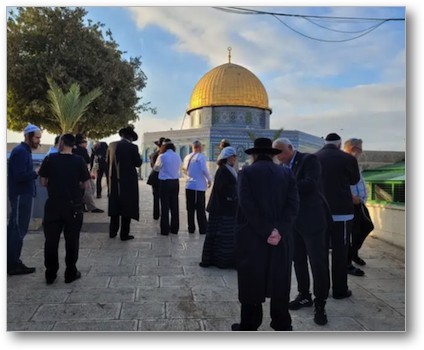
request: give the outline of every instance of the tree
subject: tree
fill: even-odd
[[[284,130],[284,128],[279,128],[274,134],[272,141],[274,141],[278,139],[281,135],[281,134]],[[253,141],[258,137],[254,132],[250,131],[247,132],[248,135],[251,139]]]
[[[141,103],[140,93],[146,85],[147,78],[141,68],[141,57],[123,59],[124,52],[119,50],[110,30],[105,33],[107,40],[103,36],[103,29],[105,25],[99,22],[95,24],[89,19],[85,25],[84,18],[87,13],[83,8],[45,7],[20,7],[16,14],[10,10],[7,23],[7,128],[16,131],[22,131],[29,121],[54,134],[60,133],[57,122],[51,118],[47,93],[49,86],[46,77],[51,77],[63,91],[68,91],[73,84],[79,84],[82,96],[97,88],[102,88],[102,95],[89,105],[86,111],[79,121],[76,132],[80,132],[92,138],[102,138],[114,134],[122,127],[139,119],[138,113],[145,111],[157,112],[146,103]]]
[[[101,89],[98,88],[81,97],[80,92],[80,88],[78,84],[72,84],[66,96],[56,83],[49,78],[47,78],[50,88],[48,92],[48,99],[50,103],[50,109],[53,115],[52,119],[56,121],[59,129],[59,134],[74,133],[79,122],[82,117],[91,103],[102,94]]]

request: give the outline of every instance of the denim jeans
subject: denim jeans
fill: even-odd
[[[23,244],[23,240],[28,230],[31,217],[33,201],[33,196],[28,194],[13,196],[9,197],[11,206],[11,210],[7,230],[7,267],[8,271],[19,267],[23,263],[20,259]]]

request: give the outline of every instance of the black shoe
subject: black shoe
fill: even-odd
[[[110,231],[109,236],[111,238],[115,238],[117,235],[117,233],[111,233]]]
[[[170,231],[170,233],[177,235],[179,233],[177,232]]]
[[[122,237],[121,238],[122,241],[126,241],[129,240],[134,239],[134,236],[130,235]]]
[[[327,315],[323,306],[315,306],[314,315],[314,322],[319,325],[324,325],[328,323]]]
[[[55,282],[57,277],[52,277],[50,278],[46,278],[46,283],[47,285],[51,285]]]
[[[210,264],[202,262],[200,262],[199,265],[201,267],[206,267],[204,268],[210,267]]]
[[[88,211],[86,207],[83,207],[83,212],[87,213]]]
[[[242,331],[241,326],[240,324],[236,323],[234,324],[232,324],[231,329],[233,331]]]
[[[160,233],[161,235],[168,236],[170,234],[168,233]]]
[[[358,257],[354,257],[353,256],[352,261],[361,266],[365,266],[366,264],[366,262],[364,260],[357,256]]]
[[[333,294],[333,298],[336,299],[342,299],[350,297],[352,294],[352,292],[348,289],[349,290],[345,290],[347,291],[341,294]]]
[[[158,219],[159,221],[160,217],[153,217],[153,219],[157,221]]]
[[[351,265],[351,266],[348,267],[347,272],[349,274],[355,276],[364,276],[365,274],[366,273],[362,270]]]
[[[81,278],[81,272],[79,271],[77,271],[75,275],[70,277],[65,277],[65,283],[70,283],[80,278]]]
[[[101,193],[100,195],[97,195],[98,200],[99,199],[102,198],[102,197]]]
[[[104,213],[104,210],[102,210],[98,208],[95,209],[90,212],[95,213]]]
[[[305,296],[299,293],[295,300],[294,300],[289,303],[289,309],[292,310],[296,310],[300,309],[304,307],[309,307],[313,305],[313,302],[310,294],[307,296]]]
[[[28,267],[23,264],[22,265],[14,269],[7,271],[8,275],[22,275],[34,273],[37,270],[33,267]]]

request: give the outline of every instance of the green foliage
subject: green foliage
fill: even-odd
[[[66,96],[56,83],[49,78],[47,78],[50,88],[48,92],[48,99],[50,103],[50,109],[54,119],[57,123],[60,131],[59,134],[71,133],[75,133],[76,127],[79,121],[82,117],[91,103],[102,94],[102,90],[98,88],[81,97],[79,84],[72,84]]]
[[[58,121],[51,115],[48,96],[49,85],[46,76],[51,77],[63,91],[68,91],[74,83],[79,85],[81,95],[86,95],[98,88],[102,88],[102,94],[88,105],[86,112],[81,116],[74,131],[83,133],[91,138],[102,138],[114,134],[122,127],[139,119],[138,114],[143,111],[157,112],[146,103],[141,103],[140,93],[146,85],[147,78],[142,70],[140,57],[123,58],[124,52],[119,50],[110,30],[105,31],[106,40],[103,36],[104,24],[98,22],[94,24],[91,20],[83,21],[87,13],[83,8],[49,7],[19,7],[17,13],[9,12],[7,23],[7,126],[9,130],[22,131],[29,121],[54,134],[60,133]]]

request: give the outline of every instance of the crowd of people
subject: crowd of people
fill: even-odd
[[[292,330],[291,310],[314,306],[314,321],[319,325],[327,324],[326,304],[331,288],[333,299],[343,299],[353,295],[348,286],[348,275],[363,276],[365,272],[352,264],[363,266],[367,263],[358,254],[366,237],[374,228],[366,207],[367,191],[358,163],[362,150],[362,140],[353,138],[346,141],[342,151],[342,141],[339,135],[332,133],[326,136],[323,148],[313,154],[298,152],[288,138],[279,138],[273,142],[266,138],[256,138],[253,147],[244,152],[252,157],[252,164],[238,170],[237,153],[228,140],[222,140],[214,179],[210,174],[202,143],[196,139],[192,144],[192,152],[181,160],[171,139],[161,138],[155,142],[157,149],[150,157],[151,172],[146,182],[152,187],[153,201],[153,220],[160,220],[160,235],[178,234],[180,228],[179,209],[180,174],[184,173],[187,217],[187,229],[190,235],[196,233],[196,223],[200,235],[205,235],[200,267],[205,268],[213,266],[224,269],[236,269],[238,277],[238,294],[241,305],[240,322],[232,325],[233,331],[256,331],[261,324],[263,316],[262,304],[267,297],[271,299],[271,327],[279,332]],[[58,136],[39,169],[33,169],[31,151],[40,145],[41,133],[39,128],[31,124],[24,130],[25,140],[11,152],[8,165],[8,193],[12,210],[8,223],[7,268],[9,275],[33,273],[35,268],[27,267],[20,258],[24,236],[28,230],[33,199],[36,195],[35,179],[39,178],[41,186],[47,187],[48,194],[43,221],[45,240],[45,276],[47,284],[53,284],[57,278],[59,238],[63,231],[66,242],[66,259],[65,282],[70,283],[82,276],[77,269],[79,239],[84,211],[103,212],[94,205],[93,197],[102,198],[102,176],[106,175],[108,191],[109,238],[115,238],[119,234],[121,241],[131,241],[131,220],[139,220],[139,188],[137,170],[142,164],[138,148],[134,143],[139,138],[132,125],[119,130],[121,140],[112,143],[96,142],[90,158],[87,151],[87,140],[80,134]],[[297,279],[298,295],[290,301],[292,262]],[[312,298],[309,265],[313,276]],[[208,203],[205,194],[210,187],[211,192]]]

